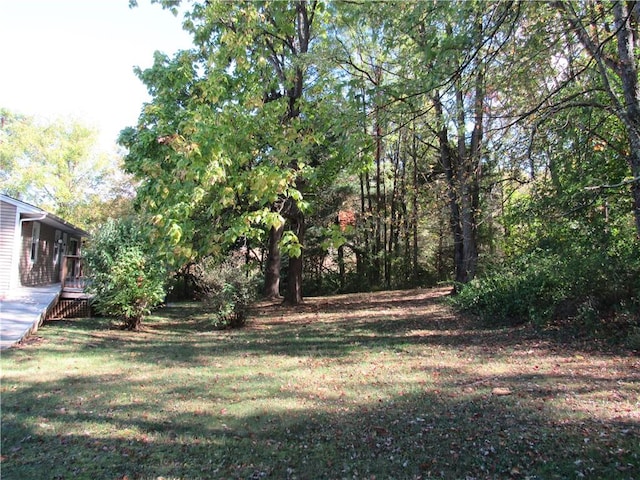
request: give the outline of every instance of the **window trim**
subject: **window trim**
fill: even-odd
[[[55,268],[60,262],[61,253],[62,249],[62,230],[55,230],[54,242],[53,249],[53,264]]]
[[[40,238],[41,226],[40,222],[34,221],[32,224],[31,240],[30,251],[30,261],[32,264],[37,262],[38,258]]]

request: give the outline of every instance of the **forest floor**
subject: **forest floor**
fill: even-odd
[[[235,479],[396,479],[581,478],[640,479],[640,359],[635,353],[568,339],[527,327],[485,328],[470,318],[456,314],[443,300],[449,289],[443,288],[310,298],[294,309],[267,302],[259,303],[245,329],[212,331],[210,315],[197,303],[170,304],[149,318],[140,332],[119,331],[106,319],[84,319],[49,323],[26,343],[1,354],[2,435],[1,472],[3,479]]]

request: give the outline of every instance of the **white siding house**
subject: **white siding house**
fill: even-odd
[[[82,239],[88,236],[87,232],[70,224],[62,219],[39,208],[0,193],[0,294],[16,287],[44,285],[60,282],[60,261],[63,255],[77,255]]]

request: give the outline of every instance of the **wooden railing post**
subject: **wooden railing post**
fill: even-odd
[[[71,288],[84,288],[85,286],[86,280],[84,276],[83,259],[81,255],[64,255],[61,271],[61,281],[63,290],[67,285]]]
[[[67,265],[68,257],[66,255],[61,258],[63,258],[61,272],[61,284],[63,290],[65,288],[67,273],[68,270]]]

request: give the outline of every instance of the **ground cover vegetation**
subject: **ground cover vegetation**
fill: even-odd
[[[2,436],[2,479],[258,479],[352,479],[503,478],[524,479],[584,478],[635,479],[640,471],[640,407],[640,365],[638,357],[593,341],[578,341],[553,331],[541,332],[529,326],[483,328],[473,319],[460,316],[441,299],[451,291],[447,288],[316,297],[293,309],[273,300],[256,305],[248,324],[243,329],[213,330],[211,311],[198,302],[168,305],[152,314],[138,332],[116,329],[104,318],[50,322],[26,343],[1,354]]]

